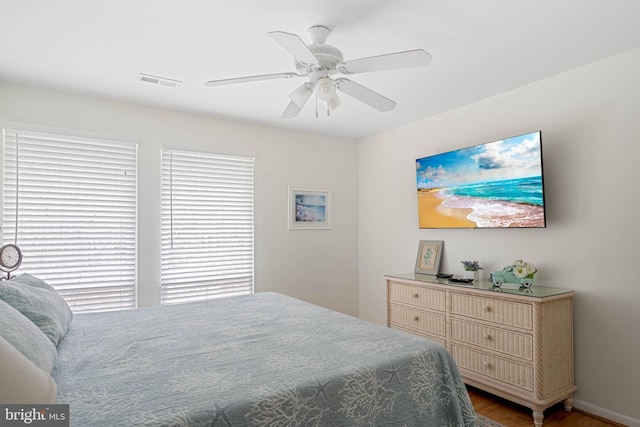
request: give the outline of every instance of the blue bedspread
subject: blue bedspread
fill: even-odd
[[[59,345],[59,359],[53,374],[59,389],[58,403],[69,403],[72,426],[365,426],[476,426],[475,414],[453,359],[443,347],[431,341],[351,317],[274,293],[259,293],[248,296],[170,306],[152,307],[126,311],[76,315],[68,332]]]

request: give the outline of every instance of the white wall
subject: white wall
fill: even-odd
[[[357,315],[357,144],[354,140],[318,136],[148,107],[14,84],[0,82],[0,127],[19,123],[85,132],[139,138],[139,246],[138,261],[140,306],[159,304],[160,208],[160,151],[162,146],[192,150],[255,156],[255,290],[280,292],[353,315]],[[333,230],[287,230],[288,186],[329,189],[333,191]]]
[[[630,425],[640,425],[640,408],[638,402],[640,375],[640,279],[638,275],[640,228],[638,224],[640,172],[640,50],[635,50],[465,107],[360,141],[359,146],[359,242],[360,317],[380,323],[385,323],[385,296],[383,274],[413,271],[419,239],[445,240],[441,272],[462,273],[461,259],[477,259],[488,271],[499,269],[519,258],[532,262],[540,269],[536,277],[543,284],[576,290],[575,315],[576,406]],[[541,129],[548,224],[546,229],[418,230],[415,167],[416,158],[499,139]]]

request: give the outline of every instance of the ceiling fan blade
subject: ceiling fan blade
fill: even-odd
[[[430,64],[432,57],[429,53],[421,49],[414,50],[381,55],[352,60],[337,64],[336,68],[340,72],[346,74],[351,74],[396,69],[426,66]]]
[[[208,81],[204,85],[211,86],[218,86],[259,81],[277,79],[288,79],[294,77],[298,77],[299,75],[295,73],[273,73],[275,74],[270,74],[250,76],[235,78],[224,79]]]
[[[395,102],[361,85],[345,78],[341,78],[335,80],[338,89],[356,99],[374,108],[379,111],[383,112],[391,110],[396,106]]]
[[[280,31],[273,31],[268,34],[298,61],[307,64],[318,64],[318,60],[309,49],[299,36],[293,34]]]

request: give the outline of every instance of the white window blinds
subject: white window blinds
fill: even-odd
[[[136,244],[137,144],[19,130],[4,129],[4,161],[2,237],[4,243],[16,242],[24,255],[22,266],[16,273],[29,273],[46,281],[61,293],[74,312],[117,310],[136,306]]]
[[[254,205],[254,159],[249,157],[232,156],[168,150],[162,152],[162,217],[161,270],[161,300],[163,304],[177,303],[252,293],[254,281]]]

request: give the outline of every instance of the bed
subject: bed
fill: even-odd
[[[70,404],[70,426],[108,425],[130,426],[476,426],[476,416],[454,361],[444,348],[432,341],[374,324],[275,293],[266,292],[226,299],[104,313],[76,314],[57,346],[57,361],[52,373],[58,387],[58,403]]]

